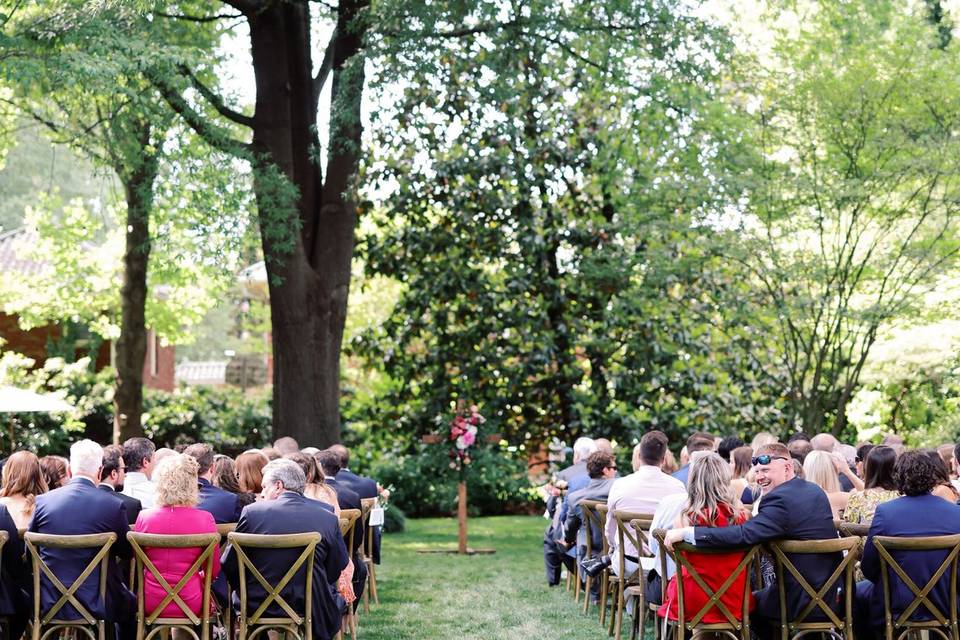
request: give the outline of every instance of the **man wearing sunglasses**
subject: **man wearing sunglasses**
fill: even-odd
[[[718,527],[687,527],[669,530],[665,540],[669,546],[680,541],[707,548],[719,548],[754,545],[778,539],[803,540],[830,539],[837,537],[829,501],[820,487],[795,476],[793,464],[787,447],[780,443],[760,446],[752,460],[756,481],[761,489],[761,499],[758,513],[754,518],[740,526]],[[755,593],[757,605],[751,619],[758,637],[774,637],[774,629],[778,629],[780,615],[777,587],[773,584]],[[842,559],[839,553],[790,556],[791,560],[807,581],[819,589]],[[786,578],[787,608],[788,616],[793,619],[810,600],[789,574]]]

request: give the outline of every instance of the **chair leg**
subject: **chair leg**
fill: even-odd
[[[615,640],[621,640],[623,619],[626,607],[625,594],[624,594],[626,586],[625,582],[621,582],[621,586],[619,590],[619,596],[617,600],[617,613],[615,627]]]
[[[579,567],[577,567],[574,574],[574,594],[575,602],[579,604],[579,598],[581,590],[580,576]]]
[[[610,617],[608,629],[608,636],[614,636],[615,628],[617,623],[619,603],[620,603],[622,596],[622,588],[623,582],[622,580],[618,580],[611,593],[611,604]]]
[[[606,608],[609,585],[609,577],[605,570],[601,575],[601,581],[599,615],[600,624],[605,625]]]
[[[566,574],[565,586],[565,590],[569,592],[571,590],[572,584],[571,575],[569,571],[567,571]]]
[[[589,609],[591,593],[592,581],[591,576],[587,575],[585,579],[585,584],[584,588],[585,594],[583,610],[582,614],[587,614]]]

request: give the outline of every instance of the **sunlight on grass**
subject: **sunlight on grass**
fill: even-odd
[[[361,617],[359,635],[362,640],[441,639],[471,640],[507,638],[518,640],[549,638],[553,640],[603,638],[607,635],[598,623],[594,608],[586,617],[579,612],[570,594],[560,588],[548,589],[543,571],[542,536],[546,521],[537,517],[511,517],[473,518],[469,524],[469,542],[471,547],[496,549],[496,554],[461,557],[454,555],[417,553],[422,549],[456,549],[457,532],[455,519],[408,520],[408,532],[384,536],[383,563],[377,570],[380,605]]]

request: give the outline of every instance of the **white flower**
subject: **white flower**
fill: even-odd
[[[473,435],[477,435],[476,434],[478,430],[476,426],[470,425],[467,429],[467,431]]]
[[[464,437],[462,435],[457,438],[456,443],[456,447],[461,450],[465,450],[468,446],[465,441]]]

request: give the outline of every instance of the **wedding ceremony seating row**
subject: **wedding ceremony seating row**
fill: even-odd
[[[223,627],[228,637],[243,640],[264,635],[270,629],[301,640],[312,640],[311,611],[314,553],[321,537],[319,533],[260,535],[235,533],[236,523],[218,524],[216,534],[165,535],[128,532],[127,538],[133,550],[130,571],[124,578],[137,596],[137,640],[151,640],[171,637],[169,632],[176,629],[195,640],[212,640],[215,622]],[[82,535],[48,535],[20,530],[32,568],[33,603],[28,633],[31,640],[48,640],[69,630],[71,637],[92,640],[110,640],[113,636],[109,623],[84,606],[77,597],[78,589],[94,587],[101,603],[107,598],[110,552],[117,539],[114,533]],[[213,596],[212,581],[215,548],[222,543],[230,544],[238,559],[239,582],[236,592],[240,606],[234,613],[230,598],[218,612]],[[149,548],[179,549],[196,547],[201,553],[175,584],[168,582],[146,554]],[[278,583],[270,584],[251,559],[250,549],[289,549],[302,548],[300,555]],[[83,571],[69,580],[57,575],[43,559],[43,549],[77,551],[93,554]],[[340,528],[349,549],[369,519],[371,505],[363,510],[349,509],[341,511]],[[194,612],[181,597],[182,590],[192,579],[202,577],[202,603],[199,614]],[[281,593],[303,569],[304,604],[298,611]],[[149,611],[145,606],[145,575],[159,583],[167,595]],[[56,603],[45,612],[40,609],[41,576],[45,577],[55,591]],[[349,606],[344,629],[352,638],[357,639],[357,610]],[[256,583],[267,594],[255,610],[251,610],[248,589]],[[271,605],[281,608],[285,616],[265,615]],[[7,533],[0,530],[0,552],[8,540]],[[363,552],[363,561],[372,564],[368,543]],[[96,585],[88,584],[96,572]],[[177,610],[173,616],[168,609],[171,605]]]
[[[853,602],[857,568],[870,526],[836,522],[838,538],[821,540],[785,540],[734,549],[704,549],[680,542],[669,552],[664,545],[664,529],[650,530],[652,515],[618,511],[614,512],[619,548],[629,539],[637,547],[641,561],[638,570],[622,579],[626,564],[623,557],[615,558],[616,570],[607,566],[596,579],[585,574],[579,562],[574,580],[583,586],[575,595],[583,594],[582,614],[589,613],[591,586],[599,581],[599,618],[608,635],[620,639],[625,610],[633,610],[630,639],[643,638],[648,617],[657,640],[681,640],[693,633],[711,632],[721,637],[750,640],[750,588],[737,595],[739,606],[734,611],[721,601],[741,575],[748,577],[747,584],[759,584],[761,556],[774,565],[780,606],[779,640],[819,634],[841,640],[853,640]],[[884,636],[889,640],[900,639],[913,632],[926,632],[931,637],[960,640],[957,600],[958,562],[960,558],[960,535],[921,537],[875,536],[872,541],[878,552],[881,569],[884,610]],[[653,559],[648,550],[651,538],[660,545],[658,575],[666,576],[668,556],[676,565],[678,573],[685,572],[706,596],[706,603],[695,610],[690,607],[683,579],[676,582],[677,621],[658,616],[659,604],[645,603],[643,584]],[[739,551],[744,556],[733,572],[716,589],[708,585],[687,555],[724,553]],[[586,547],[587,556],[606,555],[611,551],[604,535],[597,536],[608,516],[605,502],[585,500],[580,503],[587,528]],[[843,555],[832,574],[820,585],[812,585],[797,567],[797,555],[835,553]],[[897,558],[902,554],[944,551],[946,555],[930,576],[910,576]],[[943,611],[931,600],[930,593],[942,579],[950,584],[950,607]],[[807,603],[791,616],[787,612],[788,589],[801,590]],[[896,614],[891,610],[892,592],[907,589],[911,600],[903,611]],[[704,623],[703,618],[712,610],[723,617],[723,622]],[[667,581],[662,581],[661,602],[666,600]],[[930,619],[916,619],[919,611],[925,611]]]

